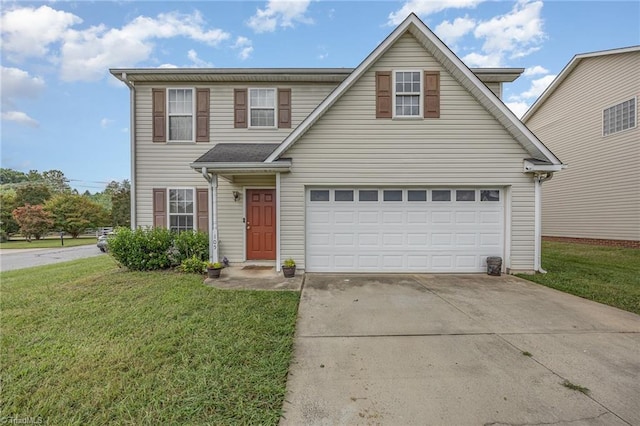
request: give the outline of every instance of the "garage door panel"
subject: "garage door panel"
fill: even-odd
[[[352,188],[356,196],[351,202],[335,201],[335,191],[329,188],[330,200],[307,202],[306,266],[309,272],[404,272],[483,272],[486,268],[486,256],[503,256],[504,232],[504,210],[501,192],[500,201],[482,202],[476,189],[476,201],[448,201],[444,202],[432,201],[430,189],[426,201],[423,196],[419,201],[407,201],[407,189],[403,190],[402,201],[383,201],[383,189],[379,190],[379,202],[358,201],[357,188]]]

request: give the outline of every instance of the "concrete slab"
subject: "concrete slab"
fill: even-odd
[[[482,275],[329,275],[307,274],[301,298],[293,364],[290,371],[282,425],[419,424],[561,424],[582,425],[639,424],[640,374],[640,316],[569,295],[511,276],[493,277]],[[589,395],[562,386],[565,380],[590,389]]]
[[[244,269],[244,266],[233,266],[222,269],[220,278],[214,279],[205,278],[205,285],[211,286],[219,289],[248,290],[271,290],[300,291],[304,280],[304,273],[297,271],[295,276],[291,278],[285,278],[281,272],[276,272],[275,268],[271,267],[256,269]]]

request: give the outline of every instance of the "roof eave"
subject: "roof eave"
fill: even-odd
[[[562,170],[568,167],[564,164],[537,164],[533,162],[528,160],[524,160],[524,173],[541,172],[557,172]]]
[[[245,173],[253,173],[286,172],[290,171],[292,163],[291,160],[281,160],[272,163],[258,162],[229,162],[225,163],[219,162],[194,162],[189,164],[191,168],[199,172],[205,169],[209,172],[216,173],[216,172],[225,173],[234,173],[238,174]]]

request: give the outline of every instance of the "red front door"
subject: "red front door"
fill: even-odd
[[[247,212],[246,222],[247,260],[276,260],[276,235],[275,218],[276,214],[275,205],[275,189],[248,189],[246,196],[247,204],[246,208]]]

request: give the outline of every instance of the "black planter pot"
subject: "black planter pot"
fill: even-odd
[[[282,269],[284,276],[284,277],[289,278],[294,277],[296,268],[295,266],[291,267],[287,267],[283,266]]]
[[[207,268],[208,279],[209,278],[219,278],[220,276],[221,268]]]

